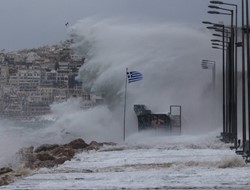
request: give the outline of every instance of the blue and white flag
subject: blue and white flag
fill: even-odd
[[[135,71],[129,71],[131,72],[127,72],[127,76],[128,80],[129,83],[138,81],[143,79],[143,75],[139,72]]]

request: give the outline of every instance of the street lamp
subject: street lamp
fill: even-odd
[[[229,37],[228,34],[229,33],[228,29],[232,29],[232,26],[230,27],[225,26],[224,24],[219,24],[206,21],[201,22],[204,24],[213,25],[206,28],[211,29],[212,29],[216,31],[217,32],[221,32],[222,34],[223,35],[217,34],[212,34],[217,37],[222,37],[222,41],[217,39],[212,39],[212,48],[222,50],[222,65],[223,77],[222,75],[223,81],[223,105],[222,103],[223,111],[223,132],[221,135],[224,142],[228,142],[228,139],[230,142],[231,136],[230,130],[232,129],[231,121],[230,123],[229,119],[232,117],[230,115],[232,106],[230,107],[228,106],[233,104],[229,102],[228,103],[230,95],[229,97],[231,91],[228,91],[231,86],[230,84],[228,83],[233,84],[232,79],[228,72],[229,72],[225,66],[225,48],[228,44],[228,40],[225,41],[225,39],[230,39],[233,37]],[[223,45],[216,43],[214,42],[221,42],[222,44]],[[211,12],[218,14],[219,12],[215,11],[217,12]],[[233,46],[233,43],[230,43],[231,47]],[[210,8],[214,8],[214,6],[210,6]],[[232,97],[230,100],[231,100],[232,103]],[[233,58],[230,59],[233,60]],[[231,123],[230,124],[230,125],[227,124]],[[226,75],[224,74],[227,73]]]
[[[223,40],[214,39],[209,40],[213,43],[221,43],[221,45],[223,45],[223,41],[224,41],[226,40],[221,41]],[[226,42],[224,42],[225,46],[229,44]]]
[[[250,95],[249,97],[250,91],[250,84],[249,80],[250,76],[250,54],[249,56],[250,50],[250,46],[249,41],[250,43],[249,36],[249,15],[248,0],[246,0],[246,5],[245,3],[246,9],[246,40],[247,48],[246,46],[247,50],[246,49],[247,53],[247,73],[248,83],[247,81],[248,87],[248,117],[249,119],[250,117]],[[248,119],[249,131],[248,129],[249,138],[250,139],[250,120]],[[250,140],[249,140],[249,148],[250,150]]]
[[[222,119],[223,123],[223,131],[221,135],[224,142],[225,140],[226,142],[228,127],[225,126],[228,126],[226,122],[226,110],[228,110],[226,104],[225,84],[225,80],[228,78],[225,79],[225,37],[229,37],[228,36],[228,32],[224,25],[223,24],[219,24],[213,23],[206,21],[201,22],[204,24],[214,25],[212,26],[214,27],[206,27],[209,29],[214,29],[217,31],[222,32],[223,35],[222,36],[217,34],[215,34],[215,36],[220,37],[222,37],[222,41],[217,39],[212,39],[211,41],[213,46],[212,47],[213,49],[217,49],[222,50],[222,65],[223,77],[222,75],[223,83],[223,101],[222,105],[223,115]],[[222,48],[217,46],[217,45],[221,45],[213,42],[221,42],[222,44]],[[217,26],[218,27],[222,28],[222,30],[217,30]],[[227,32],[227,35],[225,36],[225,32]],[[227,42],[226,43],[227,45]]]
[[[207,7],[214,9],[222,9],[222,10],[224,9],[217,6],[210,5]]]
[[[228,129],[227,131],[228,126],[226,122],[226,109],[227,111],[226,96],[225,89],[226,85],[227,77],[225,79],[225,34],[225,30],[223,26],[222,35],[222,41],[220,40],[214,39],[210,40],[213,42],[212,45],[213,45],[212,48],[214,49],[218,49],[222,50],[222,77],[223,85],[222,89],[223,93],[222,97],[223,103],[222,101],[223,118],[222,116],[223,126],[223,131],[221,135],[224,142],[225,140],[226,142],[226,136]],[[223,44],[214,43],[216,42],[219,42]],[[218,47],[218,46],[222,46],[223,47]]]
[[[225,4],[223,2],[219,1],[210,1],[210,3],[215,4]]]
[[[215,112],[216,108],[215,99],[216,101],[215,94],[215,84],[216,86],[215,79],[216,74],[215,76],[216,68],[216,62],[211,60],[203,60],[202,59],[201,64],[202,69],[211,69],[212,71],[212,80],[213,88],[212,86],[213,90],[212,94],[213,100],[212,98],[213,102],[213,109],[214,107],[213,113],[216,114],[216,110]],[[215,120],[216,119],[212,120],[214,123],[215,125]],[[213,118],[215,118],[215,115],[213,115]]]
[[[213,46],[223,46],[223,44],[216,43],[212,43]]]
[[[216,62],[211,60],[202,60],[201,65],[203,69],[212,69],[213,71],[213,88],[215,91],[215,76],[216,66]]]
[[[203,24],[206,24],[213,25],[214,23],[207,21],[202,21]]]
[[[213,26],[209,26],[205,28],[210,29],[215,29],[213,30],[219,29]]]
[[[213,49],[218,49],[222,50],[224,49],[216,46],[212,46]]]
[[[222,37],[222,35],[218,34],[211,34],[214,36],[218,37]]]
[[[237,18],[238,12],[238,8],[237,4],[227,3],[222,2],[224,1],[210,1],[211,4],[215,4],[232,6],[235,7],[235,28],[236,26],[235,33],[235,44],[236,46],[235,51],[233,50],[234,54],[235,52],[234,62],[233,76],[233,115],[231,115],[235,118],[231,121],[233,121],[234,129],[235,147],[236,150],[237,148],[237,112],[238,114],[237,107],[237,69],[237,50],[238,44],[237,40],[238,36],[237,32],[238,28],[238,23],[237,25],[238,20]],[[227,9],[212,5],[207,6],[213,9],[216,9],[228,11],[231,11],[231,26],[232,28],[233,18],[233,10],[229,9]],[[234,43],[232,43],[232,48],[234,48]],[[234,41],[233,39],[232,41]]]
[[[245,21],[244,17],[245,17],[244,11],[245,13],[244,0],[242,0],[242,87],[243,85],[242,92],[242,105],[243,103],[242,112],[243,112],[242,116],[243,124],[242,128],[243,138],[242,136],[243,142],[243,152],[245,152],[246,134],[246,106],[245,108],[246,100],[245,79],[245,47],[244,43],[245,39],[244,32],[243,28],[244,28]],[[247,37],[246,35],[247,43],[247,76],[249,79],[249,67],[250,67],[249,63],[250,59],[249,54],[249,22],[248,4],[248,0],[246,0],[246,31]],[[249,124],[249,131],[248,129],[249,136],[249,140],[250,138],[250,126]],[[249,108],[248,106],[248,118],[250,118]],[[248,86],[248,93],[249,95],[249,81],[247,82]],[[249,101],[250,97],[248,96],[248,103]],[[250,140],[248,146],[249,148],[250,146]],[[250,123],[249,121],[248,124]],[[249,106],[249,103],[248,104]]]
[[[212,39],[209,41],[214,42],[223,42],[220,40],[216,39]]]
[[[231,17],[231,28],[230,26],[231,32],[230,38],[229,55],[230,57],[227,71],[226,80],[227,81],[226,88],[227,91],[226,96],[226,108],[227,106],[226,113],[227,111],[226,118],[226,128],[228,128],[229,133],[228,137],[229,137],[228,141],[234,141],[233,137],[236,137],[235,140],[237,137],[237,105],[235,100],[237,92],[236,90],[235,92],[235,85],[237,81],[237,77],[235,81],[234,75],[235,77],[234,66],[234,38],[233,17],[233,11],[234,10],[221,8],[216,6],[211,6],[210,4],[210,8],[218,9],[230,12],[230,13],[221,12],[217,11],[208,11],[209,14],[215,14],[230,15]],[[218,37],[222,37],[223,36],[217,34],[213,34],[213,35]],[[235,146],[236,148],[236,143],[237,139],[235,142]]]
[[[217,11],[207,11],[207,13],[212,14],[217,14],[228,15],[232,15],[229,13],[224,13]]]

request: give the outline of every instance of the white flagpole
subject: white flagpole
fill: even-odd
[[[126,73],[125,82],[126,80],[125,85],[125,89],[124,104],[124,118],[123,133],[123,139],[125,142],[126,130],[126,102],[127,88],[127,76],[128,68],[126,68]]]

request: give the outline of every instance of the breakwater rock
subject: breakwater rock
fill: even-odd
[[[104,144],[111,145],[116,145],[113,143],[99,143],[93,140],[91,143],[87,144],[83,139],[79,138],[72,141],[66,144],[43,144],[37,147],[32,146],[23,148],[17,152],[17,156],[21,164],[21,167],[17,169],[14,169],[7,167],[0,168],[0,185],[6,185],[12,182],[17,178],[29,175],[32,171],[41,168],[52,168],[64,163],[65,161],[69,161],[78,153],[85,151],[95,150],[99,150]]]

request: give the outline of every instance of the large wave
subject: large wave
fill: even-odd
[[[105,105],[100,106],[84,111],[79,108],[78,100],[70,100],[62,104],[52,105],[53,114],[56,114],[58,119],[51,125],[38,129],[29,129],[1,122],[0,127],[1,134],[8,135],[0,141],[2,145],[0,151],[7,156],[10,151],[14,151],[23,146],[45,143],[63,143],[77,137],[81,137],[88,142],[92,140],[101,141],[122,141],[123,133],[124,90],[126,77],[125,69],[136,70],[142,73],[144,78],[139,82],[128,84],[127,93],[127,103],[126,132],[128,136],[137,132],[137,121],[133,108],[133,104],[144,104],[155,113],[169,113],[169,105],[175,104],[182,105],[182,132],[192,132],[192,133],[216,130],[218,126],[214,124],[214,106],[212,96],[212,73],[201,69],[200,63],[202,59],[217,59],[216,55],[210,48],[208,44],[211,34],[197,27],[178,23],[138,23],[126,22],[121,19],[110,19],[102,20],[89,18],[80,21],[70,28],[68,32],[73,41],[72,48],[78,53],[83,55],[87,60],[80,70],[77,79],[83,82],[84,89],[90,93],[103,95],[105,99]],[[6,143],[10,147],[7,152]]]
[[[212,58],[216,60],[216,55],[210,48],[208,44],[211,34],[194,26],[190,26],[180,23],[130,23],[124,22],[118,19],[108,20],[101,20],[90,18],[79,21],[69,31],[74,42],[72,47],[79,53],[86,57],[86,62],[80,71],[78,79],[83,82],[83,87],[90,92],[104,95],[108,105],[115,109],[117,114],[116,116],[122,122],[122,112],[124,100],[125,69],[140,71],[144,77],[142,81],[128,85],[128,99],[127,103],[128,111],[128,120],[134,119],[133,104],[146,104],[153,112],[160,113],[158,112],[168,113],[170,105],[175,104],[182,106],[184,123],[194,129],[194,125],[198,125],[201,130],[209,130],[217,128],[210,123],[214,118],[213,112],[214,106],[212,97],[211,78],[212,72],[201,69],[200,63],[202,59]]]

